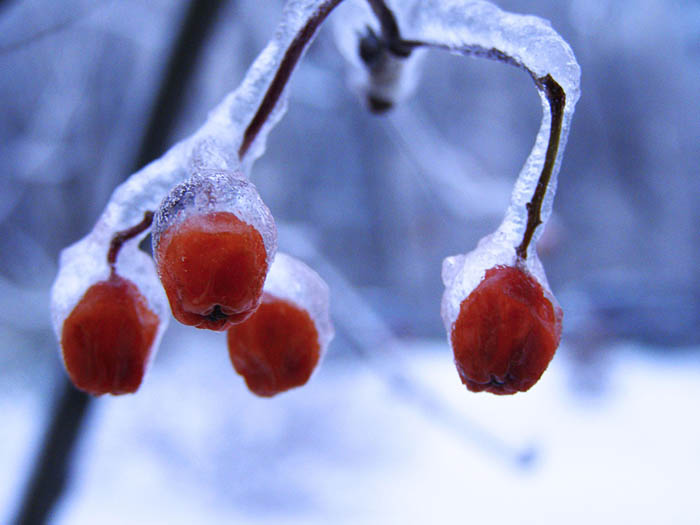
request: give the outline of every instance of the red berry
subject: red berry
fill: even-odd
[[[214,330],[224,330],[234,323],[241,322],[252,314],[258,306],[268,268],[266,249],[260,232],[254,227],[242,221],[232,213],[219,211],[192,215],[181,222],[170,226],[160,236],[156,257],[160,278],[169,300],[174,317],[183,324]]]
[[[113,274],[108,280],[98,282],[90,287],[66,319],[62,327],[61,342],[65,366],[72,381],[76,387],[93,395],[134,393],[139,387],[143,378],[159,323],[159,317],[148,308],[146,301],[133,282]]]
[[[243,376],[249,389],[258,396],[271,397],[281,392],[306,384],[319,360],[320,352],[318,332],[314,323],[307,311],[290,302],[265,293],[262,302],[256,311],[247,321],[229,328],[227,337],[230,358],[237,373]]]
[[[451,333],[451,339],[456,365],[462,381],[473,392],[486,391],[496,394],[513,394],[519,391],[526,391],[538,381],[551,360],[559,343],[562,327],[562,311],[545,296],[543,288],[533,277],[522,269],[510,266],[497,266],[487,271],[483,280],[460,305],[460,311]]]

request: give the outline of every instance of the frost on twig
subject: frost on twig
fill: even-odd
[[[360,41],[359,54],[366,76],[370,104],[376,111],[388,108],[409,92],[417,48],[439,48],[460,54],[487,57],[520,67],[531,75],[543,101],[543,120],[533,148],[516,182],[504,221],[495,233],[482,241],[474,252],[446,259],[442,274],[447,288],[443,300],[443,318],[448,328],[453,325],[461,300],[479,283],[487,269],[497,265],[524,266],[548,291],[544,274],[533,246],[551,212],[556,180],[573,110],[578,97],[579,69],[570,48],[548,24],[539,18],[506,13],[486,1],[450,0],[413,0],[397,1],[369,0],[357,17],[338,19],[347,26],[341,41]],[[59,336],[63,322],[91,283],[103,278],[111,269],[135,281],[149,303],[160,303],[163,295],[150,261],[148,271],[132,266],[131,259],[139,261],[138,242],[147,234],[146,230],[119,244],[115,252],[115,235],[129,230],[147,211],[155,209],[172,188],[191,176],[202,173],[239,172],[247,178],[253,163],[264,152],[266,136],[285,111],[288,79],[321,23],[342,0],[288,0],[275,35],[250,68],[240,87],[225,97],[195,134],[172,147],[165,155],[137,172],[116,189],[91,234],[62,252],[59,274],[52,290],[53,324]],[[121,247],[130,257],[118,257]]]
[[[178,143],[162,156],[129,177],[127,181],[115,189],[104,211],[91,232],[84,238],[62,251],[59,271],[52,290],[52,314],[54,327],[59,338],[63,321],[85,291],[95,280],[108,273],[107,254],[114,233],[127,229],[140,221],[146,211],[155,210],[172,187],[186,179],[195,171],[206,169],[234,170],[240,168],[247,176],[255,159],[263,153],[267,135],[283,114],[286,107],[286,84],[299,59],[313,38],[315,31],[328,14],[341,0],[291,0],[286,5],[274,36],[249,69],[241,85],[227,96],[209,115],[203,126],[190,137]],[[135,246],[147,235],[146,231],[125,244]],[[152,280],[147,281],[148,288],[160,286],[153,271]]]
[[[413,0],[401,1],[367,0],[380,21],[381,37],[376,38],[373,26],[362,20],[368,16],[357,3],[354,12],[356,50],[353,55],[347,30],[339,32],[340,47],[363,73],[368,100],[385,97],[389,108],[404,82],[399,65],[409,61],[412,49],[437,48],[464,55],[493,59],[524,69],[532,78],[541,98],[543,118],[534,146],[516,181],[505,217],[496,232],[484,238],[472,252],[446,258],[443,264],[444,291],[441,313],[462,382],[471,390],[507,394],[528,390],[539,378],[559,345],[562,313],[549,288],[543,268],[537,256],[535,245],[551,212],[558,174],[571,119],[579,94],[580,69],[568,44],[543,19],[504,12],[491,3],[478,0]],[[368,29],[359,29],[364,22]],[[367,50],[368,37],[372,46]]]
[[[368,93],[400,98],[410,91],[416,79],[414,74],[403,74],[404,65],[400,68],[396,63],[414,64],[415,51],[425,48],[442,49],[458,54],[493,59],[521,68],[531,76],[540,95],[543,109],[543,118],[534,146],[517,179],[506,215],[494,238],[503,245],[510,245],[519,259],[526,261],[531,252],[536,259],[533,248],[551,212],[557,177],[575,105],[579,97],[580,69],[568,44],[553,30],[548,21],[534,16],[509,13],[488,2],[479,0],[397,0],[385,2],[381,0],[347,0],[341,8],[335,25],[338,47],[354,69],[355,84]],[[363,44],[367,36],[380,34],[379,45],[393,57],[378,74],[376,64],[367,61]],[[533,261],[531,271],[538,265]]]
[[[468,254],[447,258],[443,267],[443,278],[446,288],[443,304],[443,319],[449,332],[457,316],[460,303],[481,280],[486,270],[495,266],[521,264],[547,288],[545,275],[535,250],[535,244],[551,212],[558,174],[574,108],[579,97],[580,69],[569,45],[553,30],[548,22],[538,17],[508,13],[487,2],[466,0],[417,0],[410,2],[393,2],[402,40],[416,47],[442,48],[460,54],[494,59],[522,68],[532,77],[542,102],[543,118],[532,150],[518,176],[504,220],[495,233],[481,241],[477,249]]]

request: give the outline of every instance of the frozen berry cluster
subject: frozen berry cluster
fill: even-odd
[[[152,245],[156,271],[173,316],[183,324],[207,330],[226,331],[231,363],[255,394],[268,397],[305,384],[316,367],[333,334],[328,312],[329,296],[327,286],[317,274],[302,262],[286,254],[277,254],[275,222],[252,183],[240,173],[220,170],[202,170],[176,186],[169,192],[152,219]],[[71,379],[77,387],[93,395],[133,393],[139,388],[157,346],[157,334],[163,322],[163,309],[154,305],[164,302],[153,286],[139,287],[135,281],[143,280],[147,266],[143,265],[133,271],[129,265],[118,264],[122,258],[137,255],[123,250],[123,244],[150,226],[150,215],[143,225],[115,235],[108,256],[109,273],[106,278],[95,278],[62,322],[60,340],[64,364]]]

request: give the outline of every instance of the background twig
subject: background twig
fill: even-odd
[[[66,377],[60,390],[59,397],[22,499],[15,523],[20,524],[34,524],[46,522],[54,506],[64,492],[73,456],[73,451],[82,431],[92,398],[74,388]],[[195,67],[203,49],[207,35],[211,32],[220,10],[227,4],[223,1],[193,0],[190,4],[172,51],[155,101],[147,129],[135,160],[136,168],[141,167],[162,153],[182,107],[182,100],[191,82]]]

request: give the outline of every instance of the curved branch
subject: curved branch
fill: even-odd
[[[471,45],[462,45],[456,48],[447,44],[416,39],[402,39],[394,14],[383,0],[368,0],[381,25],[384,38],[393,44],[393,48],[409,50],[422,47],[447,50],[452,52],[457,51],[464,55],[491,59],[523,69],[531,76],[538,90],[542,92],[548,103],[551,120],[545,158],[530,201],[526,203],[527,219],[521,242],[515,249],[518,259],[523,261],[527,259],[528,250],[537,229],[543,222],[542,211],[548,189],[555,172],[556,163],[562,142],[565,123],[564,117],[567,100],[566,91],[553,77],[550,73],[540,76],[530,67],[521,60],[496,47],[485,47],[477,44]]]
[[[516,255],[524,261],[527,257],[527,251],[536,229],[542,223],[541,212],[546,192],[552,176],[559,148],[563,123],[564,108],[566,103],[566,94],[559,84],[549,75],[537,80],[537,86],[544,91],[550,106],[551,120],[550,133],[545,160],[532,200],[526,204],[528,216],[526,227],[521,244],[516,249]]]
[[[312,39],[317,29],[330,13],[343,0],[329,0],[320,6],[298,33],[288,48],[264,97],[253,118],[246,128],[238,153],[239,160],[243,158],[275,107],[295,67],[307,46]]]
[[[527,259],[527,251],[537,227],[542,224],[541,211],[546,193],[553,174],[561,140],[564,112],[566,101],[566,93],[560,84],[556,82],[550,74],[538,79],[534,72],[514,58],[495,48],[487,49],[477,46],[472,46],[463,50],[463,54],[494,60],[523,69],[532,77],[538,90],[543,92],[549,104],[551,116],[551,124],[545,160],[535,190],[531,199],[527,204],[527,225],[521,242],[516,249],[516,255],[522,260]],[[445,49],[450,49],[446,46],[442,46],[420,41],[407,41],[400,42],[404,45],[413,48],[421,47]]]
[[[151,211],[146,211],[142,221],[134,226],[125,230],[117,232],[113,235],[107,257],[107,261],[113,272],[115,269],[116,261],[120,250],[125,242],[137,236],[147,230],[152,225],[154,213]]]

